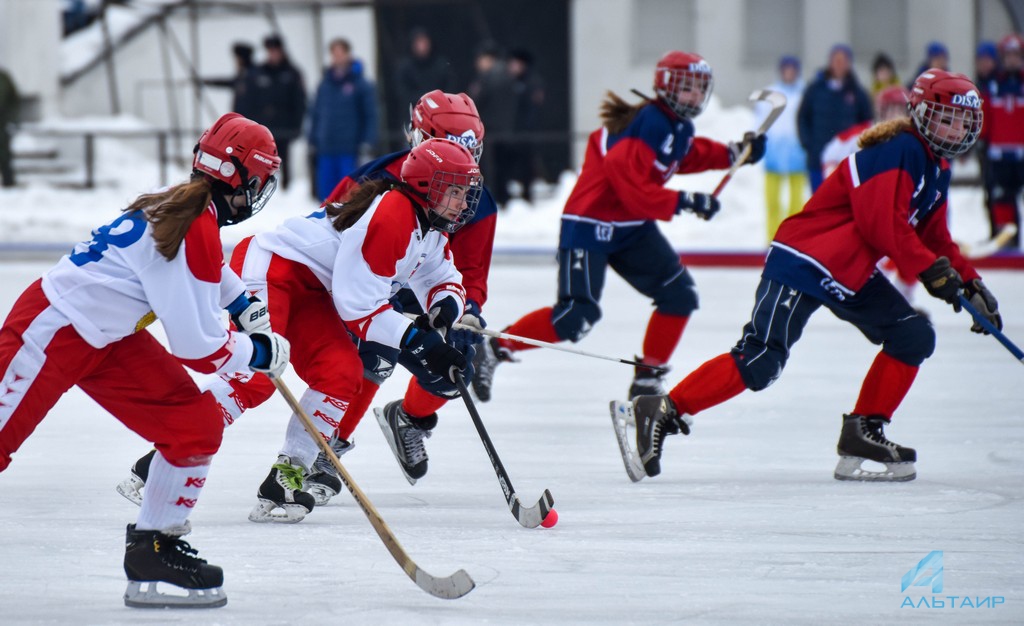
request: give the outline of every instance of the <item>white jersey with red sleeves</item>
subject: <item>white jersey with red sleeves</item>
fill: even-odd
[[[150,224],[140,212],[124,213],[113,221],[93,231],[93,240],[79,244],[42,277],[42,288],[49,302],[70,320],[77,333],[94,348],[101,348],[140,330],[157,318],[164,327],[172,354],[192,369],[205,373],[221,373],[247,370],[253,347],[248,338],[228,330],[223,322],[222,303],[241,294],[240,280],[230,270],[224,271],[223,254],[215,208],[212,204],[191,225],[174,259],[168,260],[157,251]]]
[[[290,218],[273,231],[256,235],[254,244],[279,256],[306,265],[332,294],[338,313],[350,331],[362,339],[398,348],[411,320],[390,308],[389,299],[403,287],[411,288],[425,310],[448,295],[455,296],[461,318],[465,301],[465,292],[461,284],[461,275],[454,265],[446,234],[429,228],[418,217],[418,211],[409,198],[397,191],[389,191],[377,197],[356,223],[342,232],[337,231],[323,209],[304,218]]]

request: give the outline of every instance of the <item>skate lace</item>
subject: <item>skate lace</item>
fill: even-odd
[[[201,564],[205,564],[207,560],[197,557],[198,551],[194,549],[185,541],[164,535],[160,535],[154,541],[154,551],[160,555],[162,561],[167,565],[181,571],[196,572]]]
[[[313,470],[318,473],[327,473],[333,475],[337,475],[337,471],[333,465],[323,453],[320,453],[314,463]],[[344,439],[332,439],[330,445],[336,456],[340,458],[352,448],[354,444]]]
[[[404,428],[401,434],[403,442],[403,446],[410,465],[415,465],[428,458],[424,446],[423,439],[431,437],[431,432],[410,426]]]
[[[865,421],[862,427],[862,433],[869,439],[874,442],[895,450],[898,446],[893,442],[887,439],[884,434],[882,424]]]
[[[303,468],[284,463],[273,464],[272,468],[278,470],[281,482],[289,489],[297,491],[302,490],[304,474]]]

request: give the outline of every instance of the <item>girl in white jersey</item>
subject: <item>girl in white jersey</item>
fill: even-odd
[[[208,374],[246,369],[277,375],[287,366],[288,342],[270,331],[260,303],[250,301],[239,278],[224,266],[218,227],[245,219],[264,206],[276,186],[274,175],[281,163],[269,130],[237,114],[227,114],[204,133],[197,146],[191,181],[138,198],[116,219],[94,231],[92,241],[81,243],[21,295],[0,331],[0,472],[7,468],[14,453],[67,390],[76,385],[129,428],[156,445],[149,477],[150,496],[143,504],[136,523],[128,526],[124,567],[129,583],[124,599],[128,606],[221,606],[226,603],[221,568],[207,564],[180,537],[189,531],[188,517],[205,482],[211,458],[220,445],[223,423],[214,397],[199,390],[183,366]],[[222,306],[232,311],[249,336],[227,330],[221,320]],[[157,319],[162,322],[171,348],[169,352],[144,328]],[[186,589],[188,596],[160,594],[158,581]]]

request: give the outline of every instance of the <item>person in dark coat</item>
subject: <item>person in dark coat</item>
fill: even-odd
[[[11,141],[13,130],[19,119],[19,113],[20,97],[13,80],[6,71],[0,68],[0,179],[3,187],[15,187],[15,178],[12,164],[13,156],[11,148]]]
[[[257,100],[257,70],[253,64],[253,46],[243,42],[236,42],[232,47],[232,52],[236,65],[236,73],[233,77],[227,78],[204,79],[202,83],[207,86],[229,88],[233,90],[232,111],[251,118],[256,112]]]
[[[467,91],[476,104],[481,117],[488,130],[488,148],[481,160],[481,169],[491,188],[499,208],[503,208],[510,198],[508,187],[510,175],[507,167],[500,167],[504,163],[508,163],[510,151],[514,151],[513,143],[518,103],[515,81],[508,71],[497,44],[485,41],[480,47],[475,60],[476,76]]]
[[[427,30],[421,27],[415,27],[410,34],[410,54],[399,62],[395,78],[395,91],[393,100],[394,118],[406,121],[411,107],[416,104],[423,94],[438,89],[445,92],[456,92],[456,77],[448,59],[434,52],[432,40]]]
[[[300,137],[306,109],[306,95],[302,74],[289,60],[282,39],[277,35],[271,35],[264,39],[264,46],[267,56],[266,62],[259,67],[255,78],[256,90],[256,106],[251,119],[268,127],[274,137],[282,163],[280,168],[282,188],[287,189],[290,181],[290,158],[289,154],[291,142]]]
[[[852,51],[848,46],[840,44],[833,47],[829,56],[829,64],[808,87],[804,94],[797,116],[800,141],[806,152],[808,172],[812,190],[816,190],[822,182],[821,150],[839,132],[856,124],[874,119],[871,99],[852,71]]]
[[[330,44],[331,64],[325,71],[310,111],[309,145],[317,153],[317,190],[320,200],[325,199],[339,181],[355,169],[360,151],[370,153],[377,141],[377,124],[376,95],[374,85],[364,77],[362,63],[352,57],[350,43],[344,39],[335,39]]]
[[[507,151],[508,162],[499,164],[500,172],[507,170],[507,176],[521,185],[523,199],[528,202],[532,202],[531,184],[537,172],[536,161],[537,155],[536,146],[529,134],[537,130],[538,115],[545,98],[545,88],[542,80],[534,69],[533,56],[527,49],[517,49],[510,52],[507,64],[507,69],[514,82],[517,103],[514,127],[516,141],[512,143]]]

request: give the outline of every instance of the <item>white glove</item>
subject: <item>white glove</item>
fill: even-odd
[[[235,324],[238,330],[250,335],[254,332],[258,331],[263,332],[270,332],[271,328],[270,319],[267,304],[255,297],[250,297],[248,306],[236,315],[232,315],[232,320]]]
[[[459,324],[471,327],[477,330],[483,330],[485,327],[480,317],[472,313],[467,313],[459,320]]]
[[[274,378],[280,377],[287,367],[290,357],[290,344],[287,339],[277,333],[258,330],[250,333],[249,336],[254,346],[253,355],[249,364],[250,369],[255,372],[260,372]]]

